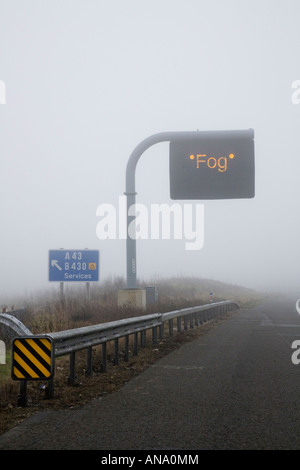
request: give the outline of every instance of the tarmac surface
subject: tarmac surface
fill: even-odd
[[[202,336],[167,355],[113,394],[94,400],[79,410],[50,411],[37,413],[19,425],[0,436],[0,450],[166,450],[277,449],[300,449],[300,365],[292,363],[292,354],[296,351],[291,347],[294,340],[300,339],[300,317],[295,308],[296,298],[291,297],[267,302],[253,309],[240,311]]]

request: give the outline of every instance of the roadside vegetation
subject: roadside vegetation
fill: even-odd
[[[249,309],[264,300],[265,295],[249,289],[216,281],[194,278],[183,278],[176,277],[168,279],[159,279],[138,283],[140,288],[152,285],[157,286],[158,302],[148,305],[146,310],[118,307],[117,302],[117,291],[125,287],[125,281],[120,278],[110,279],[97,286],[91,285],[89,300],[86,296],[85,286],[65,288],[64,298],[61,300],[59,290],[39,294],[15,308],[26,307],[17,314],[20,321],[34,334],[46,333],[102,323],[145,314],[167,311],[210,303],[212,293],[213,302],[224,300],[235,300],[242,309]],[[131,354],[128,362],[120,361],[118,366],[113,365],[113,344],[108,344],[107,354],[108,364],[106,373],[100,373],[101,346],[93,348],[93,377],[85,377],[86,357],[85,351],[81,351],[76,354],[76,369],[77,379],[76,386],[72,387],[67,384],[69,369],[69,356],[57,358],[55,362],[55,397],[51,400],[45,398],[45,389],[47,383],[40,381],[29,381],[28,386],[28,405],[25,409],[17,407],[17,400],[19,393],[19,382],[11,380],[11,361],[10,354],[12,335],[6,328],[0,325],[0,339],[6,343],[6,365],[0,365],[0,434],[25,419],[33,413],[44,409],[62,409],[80,406],[94,398],[103,396],[117,390],[129,380],[161,357],[183,344],[203,334],[218,323],[234,313],[226,314],[223,319],[214,320],[195,329],[178,333],[171,338],[166,336],[155,345],[151,345],[151,332],[149,332],[146,347],[141,349],[136,357]]]

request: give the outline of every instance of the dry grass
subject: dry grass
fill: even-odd
[[[107,370],[104,374],[100,372],[101,354],[101,346],[93,347],[93,377],[86,377],[86,351],[76,352],[76,386],[68,386],[69,364],[68,356],[57,358],[55,362],[54,399],[50,400],[45,398],[46,381],[28,381],[28,406],[24,408],[17,407],[17,400],[19,392],[19,383],[10,379],[10,360],[8,356],[7,366],[0,366],[0,435],[35,412],[47,409],[61,409],[81,406],[92,399],[115,391],[136,375],[140,373],[160,358],[185,342],[204,334],[218,323],[234,313],[230,313],[217,320],[212,321],[198,328],[175,334],[172,338],[166,334],[156,345],[152,344],[151,332],[147,333],[146,347],[140,348],[137,357],[132,354],[133,345],[131,344],[129,362],[123,361],[122,340],[120,340],[120,361],[118,366],[113,365],[114,352],[112,343],[107,344]],[[35,334],[45,333],[94,324],[155,312],[164,312],[180,308],[208,303],[210,291],[214,292],[214,301],[231,299],[239,302],[242,308],[247,308],[262,300],[262,296],[255,292],[236,286],[232,286],[217,282],[198,279],[174,279],[156,281],[160,298],[156,304],[148,307],[146,311],[117,307],[117,290],[124,287],[123,281],[119,279],[108,281],[99,288],[92,289],[90,301],[86,301],[84,291],[78,290],[67,292],[63,303],[55,296],[41,298],[26,305],[27,312],[20,320]],[[10,339],[7,330],[0,329],[0,338],[6,340],[8,350]]]

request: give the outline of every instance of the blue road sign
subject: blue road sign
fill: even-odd
[[[99,280],[99,250],[49,250],[49,281],[64,282],[91,282]]]

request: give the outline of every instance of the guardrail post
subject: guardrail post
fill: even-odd
[[[134,334],[134,341],[133,354],[135,357],[138,353],[138,334],[136,331]]]
[[[107,347],[106,342],[104,343],[102,343],[101,355],[101,359],[100,372],[106,372],[107,354]]]
[[[177,331],[180,332],[181,330],[181,317],[179,317],[181,316],[177,317]]]
[[[45,389],[45,395],[46,399],[52,399],[54,396],[54,380],[53,376],[50,380],[49,378],[47,385]]]
[[[141,346],[141,347],[145,347],[146,343],[146,334],[144,330],[142,330],[140,334]]]
[[[75,352],[71,352],[70,355],[70,361],[69,365],[70,371],[70,375],[68,379],[68,384],[71,385],[75,385],[76,378],[75,375],[75,356]]]
[[[87,367],[85,373],[86,376],[92,376],[92,347],[88,347],[86,352],[87,356]]]
[[[124,347],[125,349],[124,354],[124,361],[127,362],[128,362],[129,358],[129,335],[126,335],[124,339],[124,344],[125,342]]]
[[[152,329],[152,342],[153,344],[157,344],[157,328],[155,325]]]
[[[114,341],[114,365],[119,365],[119,342],[117,337]]]
[[[160,338],[162,341],[164,334],[164,323],[163,320],[159,326],[159,332]]]

